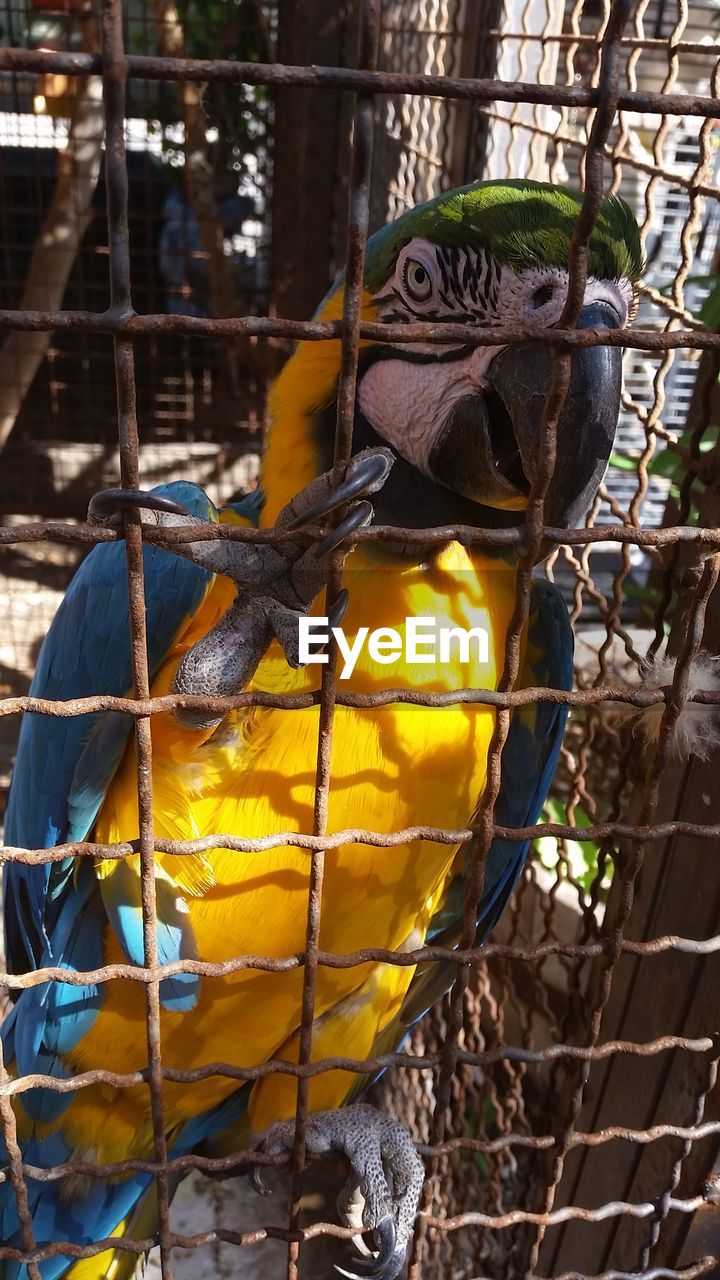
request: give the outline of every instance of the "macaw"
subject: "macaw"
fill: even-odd
[[[270,394],[271,424],[259,498],[219,510],[189,481],[146,492],[108,491],[92,500],[90,517],[117,526],[125,507],[139,504],[144,522],[164,526],[248,522],[283,529],[329,521],[323,544],[300,538],[269,545],[223,538],[143,547],[151,692],[226,694],[245,688],[277,694],[316,691],[321,667],[299,663],[298,628],[308,609],[319,615],[331,551],[370,517],[401,530],[390,543],[364,542],[353,549],[332,615],[350,642],[363,625],[405,631],[409,617],[433,617],[439,626],[486,629],[488,645],[440,665],[403,658],[391,666],[364,649],[345,688],[358,693],[397,687],[428,692],[497,688],[517,589],[514,550],[406,540],[401,528],[521,526],[541,447],[541,424],[554,361],[547,346],[361,342],[352,460],[338,482],[331,469],[341,343],[300,341]],[[500,323],[544,330],[558,323],[565,302],[571,241],[582,200],[579,193],[529,181],[471,183],[405,213],[367,243],[362,319],[395,323],[456,321],[475,329]],[[222,833],[254,837],[312,830],[319,709],[242,708],[225,715],[188,708],[152,716],[154,831],[179,840]],[[465,829],[483,790],[495,713],[486,705],[461,702],[439,708],[395,703],[368,709],[338,705],[335,715],[328,830],[362,827],[385,833],[416,825]],[[304,949],[309,865],[307,850],[285,846],[244,854],[217,847],[193,856],[156,855],[159,960],[224,960],[251,954],[293,956]],[[84,838],[107,844],[137,838],[136,757],[130,716],[102,711],[73,718],[24,716],[7,813],[6,844],[38,849]],[[326,855],[320,945],[327,952],[458,943],[471,850],[416,838],[396,847],[345,844]],[[43,865],[6,864],[4,885],[8,964],[16,974],[49,964],[76,971],[143,959],[139,856],[110,860],[66,859]],[[356,1271],[383,1280],[400,1275],[422,1183],[422,1167],[406,1129],[360,1101],[354,1074],[332,1069],[311,1078],[308,1152],[344,1151],[352,1169],[340,1203],[346,1221],[373,1234]],[[214,979],[181,972],[160,985],[163,1065],[186,1070],[219,1061],[245,1067],[298,1058],[302,970],[243,970]],[[9,1075],[41,1073],[59,1080],[92,1067],[131,1073],[147,1066],[143,984],[115,978],[88,986],[53,981],[22,990],[1,1028]],[[127,693],[132,687],[123,542],[98,544],[77,571],[42,647],[31,693],[48,698]],[[149,1087],[96,1084],[65,1093],[38,1085],[12,1096],[23,1158],[27,1166],[154,1156]],[[317,972],[312,1060],[339,1054],[363,1060],[401,1045],[411,1024],[451,985],[453,966],[365,965]],[[246,1085],[218,1074],[193,1084],[164,1081],[164,1116],[169,1154],[245,1148],[265,1135],[266,1151],[278,1151],[292,1143],[297,1081],[274,1072]],[[557,463],[544,506],[547,525],[566,528],[581,522],[601,483],[614,438],[621,394],[620,349],[597,345],[572,352],[570,391],[558,422]],[[105,1180],[74,1174],[49,1182],[26,1177],[35,1242],[93,1243],[120,1234],[144,1239],[157,1228],[154,1179],[143,1172]],[[567,709],[542,702],[514,710],[503,757],[496,821],[519,827],[537,821],[558,759]],[[642,260],[637,224],[624,202],[610,197],[601,206],[590,241],[588,275],[579,327],[621,328],[631,318]],[[572,635],[561,594],[546,581],[536,581],[521,641],[521,684],[571,688]],[[476,920],[479,943],[498,920],[522,869],[529,844],[497,839],[491,847]],[[56,1255],[38,1264],[42,1279],[132,1276],[137,1258],[109,1247],[87,1260]],[[0,1238],[18,1250],[22,1239],[14,1190],[8,1177],[0,1186]],[[316,315],[325,322],[342,316],[344,283],[341,275]],[[6,1257],[0,1264],[1,1280],[25,1278],[28,1266]],[[329,528],[339,506],[348,514]]]

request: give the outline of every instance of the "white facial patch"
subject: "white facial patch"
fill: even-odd
[[[360,381],[357,398],[362,413],[378,434],[408,461],[422,471],[427,471],[427,461],[437,437],[454,405],[465,396],[479,393],[486,387],[485,372],[499,349],[491,347],[477,347],[471,354],[450,362],[417,362],[400,359],[382,359],[372,364]]]
[[[502,277],[498,293],[498,307],[495,322],[502,325],[516,323],[543,328],[549,328],[559,323],[567,296],[568,271],[552,267],[536,267],[517,274],[507,268],[502,268]],[[597,301],[607,302],[616,311],[621,328],[627,324],[634,294],[630,280],[624,279],[619,281],[601,280],[588,276],[582,307]]]

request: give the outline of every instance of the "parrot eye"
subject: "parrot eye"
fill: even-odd
[[[433,285],[429,271],[423,263],[416,259],[408,258],[403,265],[403,284],[407,292],[412,299],[419,302],[426,301],[431,296]]]

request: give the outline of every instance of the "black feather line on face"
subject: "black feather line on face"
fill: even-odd
[[[471,281],[472,277],[472,265],[469,253],[468,252],[465,256],[462,279],[463,292],[470,292]]]
[[[414,308],[411,304],[398,290],[394,288],[393,293],[395,297],[404,309],[414,317],[422,321],[434,321],[439,323],[447,320],[447,315],[441,312],[419,311]]]
[[[423,321],[438,323],[448,322],[448,311],[417,311],[395,288],[392,292],[403,310],[397,309],[383,313],[382,322],[388,323],[396,319],[403,323],[411,323],[411,317]],[[468,313],[461,315],[455,314],[451,304],[445,296],[441,294],[441,299],[452,314],[453,323],[476,323],[476,317]]]
[[[450,286],[449,279],[443,259],[442,252],[438,247],[435,251],[438,265],[442,277],[443,285],[443,290],[446,295]]]
[[[501,268],[499,263],[490,255],[488,255],[494,278],[491,288],[490,297],[493,309],[497,308],[498,297],[501,279]]]
[[[459,302],[464,305],[463,293],[458,276],[459,254],[457,249],[452,249],[450,255],[451,287],[454,295]]]
[[[478,302],[479,266],[479,256],[476,254],[472,263],[469,254],[466,261],[465,277],[467,277],[468,286],[471,298],[475,308]]]
[[[485,308],[488,308],[490,297],[493,275],[493,267],[492,260],[487,250],[483,250],[483,257],[482,286],[482,301]]]
[[[496,322],[499,285],[502,277],[502,268],[485,246],[477,251],[467,248],[434,245],[439,278],[435,286],[435,298],[446,311],[420,310],[396,285],[391,285],[388,291],[375,297],[375,304],[382,305],[396,300],[398,306],[383,314],[382,321],[409,323],[411,318],[439,323],[450,319],[458,323],[472,323],[482,327]]]
[[[401,344],[396,345],[388,344],[376,344],[362,351],[358,366],[358,380],[372,364],[384,360],[400,360],[412,364],[444,364],[465,359],[475,350],[475,344],[465,344],[447,349],[437,353],[420,352],[412,350]]]

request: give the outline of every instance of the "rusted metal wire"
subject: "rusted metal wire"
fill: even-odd
[[[720,1122],[708,1122],[694,1126],[658,1125],[648,1130],[633,1130],[618,1126],[591,1133],[575,1132],[572,1136],[572,1145],[600,1146],[615,1141],[625,1141],[643,1146],[670,1138],[691,1144],[720,1134]],[[46,1169],[26,1163],[22,1165],[24,1175],[40,1182],[53,1182],[72,1175],[90,1176],[103,1179],[111,1179],[130,1173],[147,1173],[153,1176],[163,1167],[152,1161],[130,1158],[104,1165],[86,1161],[72,1161]],[[229,1173],[252,1162],[262,1167],[284,1167],[290,1159],[287,1154],[269,1155],[252,1147],[225,1157],[210,1157],[194,1154],[167,1159],[168,1173],[183,1174],[195,1169],[207,1173]],[[468,1138],[452,1138],[435,1148],[417,1143],[418,1151],[424,1156],[436,1156],[460,1150],[491,1155],[513,1146],[548,1151],[558,1143],[557,1135],[531,1135],[510,1133],[493,1140],[483,1140]]]
[[[573,529],[543,526],[543,541],[549,545],[559,546],[617,542],[621,544],[652,549],[683,543],[704,546],[720,546],[720,531],[716,528],[678,526],[655,529],[644,529],[623,524]],[[208,524],[207,528],[198,526],[192,530],[182,528],[148,529],[146,540],[156,545],[171,547],[183,543],[223,539],[260,544],[294,542],[304,536],[294,531],[280,531],[275,535],[268,529],[220,526]],[[465,546],[515,547],[524,544],[526,535],[524,529],[483,529],[467,525],[447,525],[421,530],[403,529],[403,541],[411,544],[437,546],[454,540]],[[0,529],[0,545],[51,540],[92,544],[117,540],[114,532],[87,525],[38,524]],[[397,538],[397,526],[385,526],[378,524],[349,533],[344,541],[351,546]],[[320,541],[324,533],[318,528],[306,526],[304,540]]]
[[[0,1121],[2,1125],[4,1143],[9,1163],[3,1174],[3,1178],[9,1178],[13,1188],[24,1253],[33,1254],[35,1247],[32,1218],[29,1207],[29,1201],[21,1150],[18,1143],[16,1119],[9,1096],[4,1092],[0,1097]],[[4,1088],[10,1080],[5,1063],[2,1043],[0,1040],[0,1083]],[[28,1280],[41,1280],[40,1272],[35,1262],[28,1262]]]
[[[617,63],[617,41],[621,38],[630,10],[628,0],[614,0],[602,42],[600,73],[601,94],[591,130],[586,155],[584,202],[572,237],[567,296],[559,324],[574,328],[580,312],[586,286],[590,238],[602,197],[603,153],[618,104],[619,70]],[[542,428],[542,460],[530,491],[526,516],[527,552],[518,561],[516,602],[505,640],[505,664],[499,687],[504,691],[512,687],[518,676],[520,664],[520,638],[529,616],[532,569],[538,558],[543,539],[544,501],[555,467],[557,425],[570,383],[570,355],[556,350]],[[474,938],[478,905],[482,896],[486,861],[493,839],[494,809],[501,787],[501,755],[510,727],[510,715],[506,709],[499,709],[488,753],[487,782],[478,813],[482,830],[476,841],[473,863],[465,904],[460,946],[468,947]],[[431,1133],[435,1145],[443,1140],[452,1079],[459,1060],[457,1041],[462,1026],[464,993],[469,980],[469,969],[466,965],[457,975],[450,999],[450,1012]],[[410,1280],[419,1278],[424,1235],[422,1222],[409,1272]],[[427,1184],[422,1207],[428,1211],[433,1191],[432,1179]],[[530,1268],[537,1266],[538,1246],[531,1254]],[[548,1188],[548,1211],[552,1209],[551,1192]],[[437,1163],[432,1164],[432,1173],[437,1174]]]
[[[673,682],[676,692],[675,702],[666,704],[651,767],[646,780],[639,821],[651,821],[657,807],[661,777],[668,758],[673,729],[679,715],[692,664],[700,650],[708,601],[720,574],[720,558],[714,557],[705,564],[695,591],[684,645],[677,663]],[[589,1046],[597,1045],[603,1012],[609,998],[614,972],[620,956],[624,932],[632,910],[636,882],[643,863],[643,845],[635,839],[630,845],[630,854],[621,869],[622,895],[621,909],[611,935],[613,945],[611,951],[603,958],[604,964],[590,1024]],[[543,1212],[550,1214],[563,1171],[569,1140],[580,1112],[589,1075],[586,1064],[581,1071],[574,1091],[564,1132],[562,1148],[557,1157],[553,1175],[547,1186]],[[540,1224],[530,1257],[531,1270],[536,1268],[545,1228]]]
[[[662,38],[624,36],[618,43],[618,48],[633,50],[655,50],[672,56],[677,53],[685,53],[700,54],[711,57],[717,55],[717,46],[713,43],[677,40],[670,36],[667,40]],[[528,32],[519,33],[492,28],[487,31],[488,36],[509,40],[520,40],[532,43],[557,44],[562,47],[589,46],[597,47],[600,43],[601,32],[590,32],[574,34],[563,32],[549,32],[540,34]]]
[[[593,122],[587,151],[584,200],[573,235],[568,276],[568,292],[559,324],[573,328],[579,316],[586,286],[590,236],[601,203],[603,152],[617,106],[618,78],[616,43],[623,33],[629,9],[628,0],[615,0],[602,42],[601,83],[603,94]],[[543,415],[541,462],[531,487],[526,515],[527,551],[518,560],[516,601],[505,639],[505,663],[499,686],[503,692],[512,688],[518,676],[520,664],[520,637],[529,617],[531,577],[543,540],[544,500],[555,469],[557,425],[570,383],[570,354],[554,351],[552,379]],[[488,753],[487,784],[477,812],[481,829],[477,838],[464,910],[460,947],[468,947],[474,937],[478,907],[484,887],[485,863],[493,840],[494,810],[501,786],[501,755],[511,724],[508,710],[499,709]],[[444,1136],[451,1081],[459,1064],[458,1037],[462,1027],[464,994],[470,977],[467,965],[458,972],[450,998],[450,1011],[431,1134],[434,1144],[440,1143]],[[424,1235],[422,1220],[410,1268],[410,1280],[416,1280],[420,1273]],[[422,1207],[428,1212],[434,1187],[432,1178],[427,1184]],[[437,1162],[433,1163],[431,1173],[437,1176]]]
[[[688,1267],[681,1270],[675,1270],[671,1268],[659,1267],[651,1268],[644,1273],[647,1280],[692,1280],[713,1270],[717,1265],[719,1259],[714,1255],[709,1255]],[[617,1270],[611,1270],[600,1273],[593,1277],[585,1277],[582,1273],[571,1271],[564,1272],[557,1276],[555,1280],[582,1280],[607,1280],[635,1280],[637,1273]],[[527,1280],[539,1280],[537,1276],[529,1275]]]
[[[687,312],[683,295],[702,197],[719,197],[702,165],[718,98],[675,92],[679,53],[713,53],[704,43],[682,40],[688,10],[682,1],[669,39],[645,37],[637,13],[634,36],[623,34],[632,10],[629,0],[614,0],[597,34],[580,32],[577,4],[570,32],[534,33],[523,14],[523,32],[489,32],[521,44],[521,66],[528,59],[525,45],[554,43],[572,59],[580,48],[593,48],[600,58],[586,86],[499,80],[389,72],[376,69],[379,0],[366,0],[360,67],[310,67],[127,55],[122,48],[121,0],[102,0],[103,56],[42,50],[0,49],[0,70],[104,75],[111,304],[107,312],[0,310],[0,329],[97,332],[114,337],[122,483],[139,487],[139,446],[134,398],[133,339],[158,333],[343,342],[334,462],[340,470],[350,457],[359,340],[500,346],[521,341],[554,348],[554,376],[545,413],[543,466],[532,487],[525,528],[508,530],[453,528],[402,532],[406,541],[438,546],[453,537],[467,546],[515,547],[520,551],[516,603],[507,634],[504,671],[497,690],[466,689],[443,695],[389,688],[375,694],[348,694],[338,688],[333,661],[324,668],[321,690],[301,695],[240,694],[232,698],[151,697],[147,666],[141,542],[167,545],[220,537],[259,543],[325,537],[326,529],[290,534],[244,529],[156,530],[129,516],[125,523],[135,697],[97,696],[65,702],[26,696],[0,701],[0,716],[28,712],[65,717],[101,710],[125,712],[135,720],[140,825],[138,839],[109,845],[83,841],[47,849],[0,848],[0,861],[35,865],[72,857],[115,859],[141,855],[144,965],[116,964],[81,973],[50,966],[21,975],[0,975],[0,983],[17,992],[52,980],[79,986],[121,979],[141,983],[146,992],[148,1067],[128,1074],[93,1069],[62,1079],[37,1074],[12,1080],[0,1061],[0,1112],[9,1158],[7,1173],[16,1195],[23,1248],[0,1245],[0,1257],[26,1262],[30,1280],[39,1280],[38,1262],[56,1255],[89,1258],[110,1247],[139,1255],[159,1242],[163,1280],[171,1280],[173,1248],[193,1249],[221,1241],[248,1248],[273,1237],[288,1243],[288,1280],[296,1280],[299,1246],[320,1233],[347,1240],[354,1232],[325,1222],[300,1227],[300,1175],[304,1166],[309,1080],[330,1070],[436,1072],[437,1082],[429,1142],[417,1144],[435,1174],[441,1158],[460,1151],[490,1155],[514,1149],[548,1153],[553,1164],[541,1209],[432,1216],[430,1193],[424,1202],[419,1234],[477,1228],[488,1231],[535,1228],[526,1280],[535,1280],[545,1230],[570,1221],[596,1223],[630,1216],[650,1224],[640,1261],[645,1276],[692,1280],[717,1266],[718,1258],[705,1257],[685,1268],[649,1267],[650,1256],[668,1213],[692,1214],[703,1204],[702,1196],[675,1197],[684,1161],[696,1143],[720,1136],[720,1121],[703,1119],[717,1069],[717,1041],[711,1036],[600,1040],[601,1021],[621,955],[649,959],[670,952],[696,957],[719,953],[720,936],[696,939],[667,935],[636,941],[625,936],[645,844],[675,835],[717,840],[720,824],[655,820],[660,784],[677,718],[686,703],[717,707],[720,693],[690,688],[690,668],[701,647],[705,610],[719,572],[720,529],[688,526],[692,483],[707,478],[699,448],[709,412],[681,456],[690,466],[682,486],[678,524],[658,530],[637,527],[656,430],[660,435],[665,376],[678,349],[720,352],[720,339]],[[331,324],[252,315],[218,319],[133,312],[127,230],[127,169],[123,138],[126,78],[349,90],[356,99],[344,318]],[[585,198],[573,241],[568,296],[560,327],[544,333],[518,325],[474,332],[458,324],[379,325],[360,321],[375,94],[411,94],[476,103],[536,104],[595,113],[588,142],[513,114],[510,124],[585,152]],[[571,692],[541,687],[517,689],[520,638],[529,613],[530,574],[543,546],[591,549],[610,542],[629,550],[671,548],[656,620],[658,643],[680,550],[692,544],[710,554],[695,592],[686,639],[670,683],[660,688],[618,687],[609,680],[602,648],[597,683]],[[179,706],[227,710],[245,707],[320,708],[313,833],[286,832],[249,840],[222,833],[183,842],[153,836],[151,716]],[[471,823],[464,829],[418,826],[384,834],[361,829],[327,832],[334,706],[373,709],[393,702],[442,708],[464,702],[496,708],[495,728],[488,756],[486,789]],[[162,1096],[163,1081],[199,1084],[218,1075],[243,1083],[274,1075],[298,1079],[291,1211],[288,1226],[180,1235],[169,1228],[169,1178],[193,1169],[224,1173],[251,1163],[277,1165],[288,1161],[249,1150],[218,1159],[194,1155],[168,1159]],[[511,709],[541,702],[591,710],[609,702],[662,709],[661,731],[636,822],[609,821],[505,827],[493,820]],[[297,955],[158,964],[154,853],[186,855],[216,848],[256,853],[283,846],[307,849],[309,890],[305,948]],[[638,467],[638,491],[626,519],[617,507],[618,524],[569,530],[545,527],[542,504],[554,470],[555,430],[567,388],[572,350],[599,344],[665,355],[656,375],[654,404],[643,420],[649,442]],[[339,956],[319,948],[325,853],[355,843],[391,848],[418,839],[453,845],[476,841],[459,949],[426,946],[404,953],[368,947]],[[681,243],[683,261],[670,299],[650,290],[654,302],[670,316],[666,330],[574,330],[585,290],[589,239],[603,193],[603,162],[649,174],[648,226],[655,182],[674,182],[691,197]],[[622,905],[611,934],[593,937],[586,907],[583,941],[571,943],[550,936],[551,893],[541,942],[471,945],[491,840],[550,838],[599,843],[602,855],[618,841],[629,841],[629,854],[619,863]],[[186,1072],[162,1066],[158,985],[170,975],[190,972],[214,979],[251,969],[277,973],[304,969],[298,1063],[273,1060],[250,1069],[216,1061]],[[311,1060],[315,984],[319,968],[348,968],[371,962],[409,967],[432,961],[453,963],[456,972],[443,1044],[432,1052]],[[487,1049],[467,1050],[461,1041],[467,984],[473,968],[493,960],[539,965],[552,957],[599,963],[601,980],[584,1046],[563,1037],[543,1048],[532,1049],[529,1017],[518,1045],[499,1040]],[[152,1099],[154,1158],[101,1165],[79,1160],[43,1170],[22,1162],[11,1099],[37,1086],[68,1094],[100,1083],[119,1089],[145,1085]],[[130,1172],[147,1172],[158,1185],[159,1233],[146,1241],[119,1236],[87,1246],[34,1243],[25,1179],[48,1182],[75,1175],[109,1179]],[[456,1069],[515,1064],[522,1069],[577,1062],[582,1068],[559,1133],[506,1132],[492,1139],[445,1135]],[[708,1057],[706,1080],[694,1099],[693,1123],[583,1130],[576,1127],[591,1064],[620,1055],[647,1057],[675,1052]],[[657,1202],[611,1201],[591,1210],[575,1204],[553,1207],[568,1152],[618,1141],[643,1146],[664,1140],[680,1144],[668,1184]],[[668,169],[661,151],[671,115],[703,118],[701,160],[689,179]],[[608,142],[617,111],[657,113],[663,121],[651,164]],[[115,540],[116,533],[91,526],[38,523],[0,530],[0,545],[51,540],[91,545]],[[658,49],[668,55],[668,74],[661,93],[639,92],[631,75],[627,91],[619,86],[620,52]],[[622,572],[607,598],[596,590],[584,561],[584,583],[604,605],[608,639],[621,630]],[[346,546],[398,537],[396,528],[377,526],[348,538]],[[566,1270],[555,1280],[623,1280],[633,1272],[608,1270],[594,1277]],[[343,556],[337,554],[329,577],[328,604],[340,585]],[[573,807],[584,793],[584,765],[579,766]],[[516,1079],[510,1110],[522,1106],[522,1086]],[[421,1249],[416,1247],[410,1276],[420,1277]],[[565,859],[566,878],[582,893]]]
[[[700,350],[717,348],[720,344],[720,335],[703,328],[661,333],[630,327],[622,329],[575,329],[558,327],[544,330],[521,324],[475,328],[455,322],[439,323],[421,322],[399,325],[362,321],[359,328],[360,339],[391,343],[435,342],[473,346],[500,346],[520,342],[540,346],[554,346],[572,349],[598,345],[650,351],[661,351],[685,348]],[[156,332],[222,336],[283,337],[306,341],[324,341],[341,338],[344,321],[302,321],[260,316],[209,318],[200,316],[77,311],[4,310],[0,310],[0,329],[43,330],[81,329],[100,333],[137,335]]]
[[[550,1214],[542,1214],[514,1211],[495,1217],[480,1213],[470,1213],[451,1218],[439,1218],[428,1215],[425,1220],[429,1228],[451,1232],[470,1226],[491,1230],[504,1230],[521,1223],[550,1226],[570,1221],[596,1223],[621,1215],[642,1219],[651,1217],[656,1209],[652,1203],[634,1203],[615,1201],[596,1209],[569,1206]],[[292,1233],[288,1229],[270,1226],[243,1233],[219,1228],[193,1235],[169,1232],[170,1248],[197,1249],[217,1241],[224,1241],[242,1247],[254,1246],[267,1239],[286,1240],[290,1243],[310,1240],[321,1234],[350,1241],[357,1232],[356,1228],[341,1227],[332,1223],[318,1222]],[[155,1246],[155,1238],[134,1239],[124,1236],[112,1236],[89,1245],[61,1243],[43,1246],[30,1252],[0,1245],[0,1257],[23,1262],[40,1262],[59,1255],[77,1259],[94,1257],[110,1248],[142,1256]],[[671,1212],[691,1214],[704,1205],[703,1197],[672,1199],[670,1205]],[[675,1273],[660,1270],[658,1274],[686,1276],[688,1272]]]
[[[427,694],[397,687],[366,694],[337,691],[337,705],[359,708],[372,708],[393,703],[413,704],[439,708],[465,703],[493,706],[505,709],[544,702],[578,708],[595,706],[609,701],[639,708],[646,708],[666,703],[672,694],[671,686],[649,687],[606,684],[579,690],[562,690],[541,686],[527,686],[521,689],[502,691],[468,687],[456,690]],[[165,712],[181,707],[224,712],[249,706],[304,710],[320,702],[320,690],[303,694],[273,694],[259,691],[216,698],[194,695],[172,694],[136,699],[111,695],[100,695],[69,700],[65,702],[28,695],[5,699],[0,705],[0,716],[29,712],[63,718],[69,718],[95,711],[117,711],[139,717]],[[709,689],[694,689],[688,693],[688,704],[712,706],[720,704],[720,692]]]
[[[424,1070],[441,1064],[445,1054],[439,1052],[418,1056],[390,1052],[361,1060],[339,1055],[312,1062],[296,1063],[275,1058],[255,1067],[239,1067],[231,1063],[217,1062],[190,1069],[162,1067],[162,1078],[177,1083],[195,1083],[218,1076],[243,1082],[260,1080],[273,1075],[286,1075],[301,1079],[310,1079],[334,1070],[346,1070],[357,1074],[376,1073],[397,1065],[409,1070]],[[477,1053],[455,1048],[455,1061],[475,1066],[484,1066],[502,1061],[526,1063],[538,1065],[565,1058],[584,1063],[605,1060],[618,1054],[641,1057],[650,1057],[673,1050],[707,1054],[714,1042],[709,1036],[698,1039],[667,1035],[646,1043],[626,1041],[609,1041],[601,1045],[579,1046],[555,1044],[543,1050],[532,1050],[517,1046],[504,1046]],[[102,1083],[118,1089],[130,1088],[149,1080],[148,1069],[123,1073],[100,1069],[91,1069],[73,1076],[59,1078],[39,1072],[8,1080],[2,1087],[5,1096],[16,1096],[39,1086],[61,1094],[71,1093]],[[442,1139],[433,1145],[442,1146]]]
[[[656,1207],[656,1211],[647,1240],[643,1244],[638,1265],[641,1273],[645,1273],[648,1269],[653,1249],[657,1244],[663,1222],[667,1216],[672,1197],[679,1183],[684,1162],[692,1149],[692,1140],[687,1133],[682,1139],[678,1153],[672,1167],[670,1179],[662,1194]],[[701,1125],[708,1097],[716,1085],[720,1052],[720,1036],[715,1036],[713,1047],[709,1053],[705,1083],[696,1097],[694,1119],[696,1128]]]
[[[599,957],[609,952],[613,945],[607,938],[590,943],[568,943],[549,941],[526,947],[490,942],[478,948],[456,949],[425,947],[401,953],[381,948],[366,948],[342,954],[317,951],[317,967],[344,969],[370,962],[409,967],[429,961],[468,965],[497,958],[528,963],[543,960],[550,956],[584,959]],[[49,966],[18,975],[0,973],[0,982],[11,990],[23,990],[51,981],[61,981],[69,985],[101,984],[120,978],[147,984],[182,973],[190,973],[208,977],[220,977],[250,969],[271,972],[284,972],[304,966],[304,954],[281,957],[246,956],[220,962],[186,960],[169,962],[151,968],[122,963],[106,965],[90,971],[72,971]],[[697,957],[720,953],[720,935],[711,938],[699,940],[667,936],[641,941],[623,939],[621,949],[624,954],[650,957],[672,951]]]
[[[596,108],[601,104],[600,88],[591,89],[451,77],[418,74],[414,75],[340,67],[301,67],[217,60],[126,55],[124,62],[127,75],[138,79],[161,80],[188,80],[317,89],[342,89],[358,93],[412,94],[461,100],[522,102],[574,107]],[[67,75],[92,75],[102,72],[102,59],[91,54],[6,48],[0,50],[0,71],[42,73],[53,71]],[[707,95],[640,92],[626,92],[617,94],[617,108],[662,115],[715,116],[717,102]]]
[[[125,88],[127,72],[123,55],[122,0],[101,0],[101,28],[105,125],[105,151],[111,308],[121,315],[132,309],[128,220],[128,173],[125,146]],[[135,737],[144,964],[150,971],[158,966],[157,911],[153,818],[152,743],[149,715],[135,719]],[[136,697],[147,698],[150,692],[147,643],[141,524],[137,513],[123,515],[126,553],[133,688]],[[139,488],[139,436],[137,419],[133,338],[116,334],[114,343],[121,484],[127,488]],[[160,1020],[160,981],[152,980],[145,984],[148,1074],[155,1159],[162,1167],[168,1160],[164,1102]],[[155,1178],[159,1227],[160,1262],[163,1280],[173,1280],[169,1219],[170,1199],[168,1171],[161,1167]]]
[[[346,248],[346,270],[343,306],[343,326],[333,464],[335,478],[339,483],[351,458],[355,412],[365,254],[369,225],[369,204],[374,132],[374,99],[370,93],[357,94],[353,119],[352,160]],[[298,1060],[301,1066],[310,1066],[311,1060],[325,858],[325,850],[321,847],[312,850],[309,874],[307,920]],[[328,646],[328,660],[323,669],[320,704],[313,826],[313,834],[322,838],[327,831],[331,773],[332,737],[335,710],[338,651],[334,638]],[[309,1076],[299,1074],[292,1163],[292,1188],[289,1232],[297,1232],[301,1206],[301,1178],[305,1164],[309,1092]],[[377,64],[380,12],[380,0],[367,0],[363,6],[360,39],[360,65],[372,70]],[[341,586],[345,552],[339,547],[331,558],[325,597],[328,614]],[[291,1239],[288,1245],[288,1280],[298,1280],[299,1240]]]
[[[466,828],[450,829],[420,825],[404,828],[390,833],[374,832],[359,828],[321,836],[314,836],[291,831],[260,837],[237,837],[224,834],[206,836],[184,841],[155,838],[155,851],[170,854],[190,854],[221,848],[244,852],[263,852],[273,848],[288,846],[313,850],[327,850],[355,843],[391,848],[412,840],[427,840],[442,844],[459,844],[479,836],[487,829],[481,823]],[[644,843],[679,834],[705,839],[715,839],[720,831],[720,824],[703,824],[682,820],[634,825],[615,821],[583,827],[554,823],[540,823],[518,828],[492,823],[492,833],[507,840],[526,840],[548,836],[596,842],[616,837],[632,839]],[[15,861],[32,864],[58,861],[70,857],[106,858],[111,861],[139,852],[139,841],[128,841],[115,844],[102,844],[91,842],[73,842],[46,849],[31,850],[0,848],[0,862]]]
[[[680,173],[664,169],[657,165],[630,154],[617,145],[605,147],[605,156],[615,169],[625,165],[651,176],[660,177],[674,186],[678,186],[692,193],[696,193],[720,200],[720,190],[716,187],[697,182]],[[514,125],[536,136],[544,137],[556,143],[583,149],[586,144],[582,138],[556,130],[545,129],[540,125],[519,120]],[[489,108],[479,108],[489,119],[502,120],[506,118]],[[671,305],[667,299],[653,291],[653,297],[659,306],[667,307]],[[682,315],[687,322],[700,329],[705,327],[702,323],[689,316]],[[641,283],[638,288],[642,294],[648,287]]]

